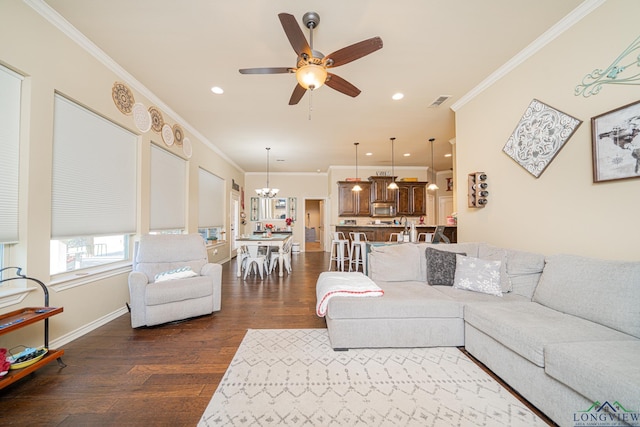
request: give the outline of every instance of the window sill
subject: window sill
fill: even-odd
[[[7,285],[6,289],[0,290],[0,309],[14,305],[19,303],[26,298],[28,293],[33,291],[42,290],[38,287],[27,287],[29,288],[21,287],[8,287]]]
[[[132,268],[131,260],[119,263],[111,264],[107,266],[98,267],[90,270],[62,273],[52,277],[48,287],[58,292],[92,283],[103,279],[130,272]]]
[[[220,247],[227,244],[227,241],[225,240],[218,240],[216,241],[207,241],[206,248],[208,249],[213,248]]]

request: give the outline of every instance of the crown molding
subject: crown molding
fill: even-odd
[[[202,142],[209,148],[225,160],[236,168],[239,172],[244,173],[245,171],[210,141],[159,98],[91,41],[68,21],[46,3],[42,0],[22,0],[55,27],[67,36],[95,58],[118,77],[141,94],[158,107],[165,113]]]
[[[479,84],[453,104],[450,108],[456,112],[466,104],[492,85],[501,79],[560,35],[577,23],[594,10],[606,2],[608,0],[586,0],[568,14],[507,62],[486,78]]]

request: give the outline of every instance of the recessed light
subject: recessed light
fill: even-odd
[[[392,97],[393,100],[400,100],[404,98],[404,95],[405,94],[397,92],[399,93],[395,93]]]
[[[364,155],[368,156],[372,156],[374,154],[372,152],[368,152]]]
[[[215,94],[223,94],[224,92],[225,91],[221,88],[217,86],[215,86],[211,88],[211,91]]]
[[[448,153],[443,156],[446,157],[449,158],[447,157],[452,157],[452,154],[450,153]]]
[[[412,155],[409,153],[404,153],[403,156],[405,157],[409,157]]]

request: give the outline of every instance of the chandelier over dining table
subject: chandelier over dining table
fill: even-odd
[[[269,159],[270,147],[266,147],[267,153],[267,165],[266,172],[267,176],[266,181],[266,187],[257,189],[255,190],[258,196],[262,198],[274,198],[280,190],[276,188],[270,188],[269,183]]]

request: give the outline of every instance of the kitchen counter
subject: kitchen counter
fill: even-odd
[[[401,232],[404,230],[404,225],[396,224],[377,224],[355,225],[349,225],[339,224],[335,226],[335,232],[343,232],[347,238],[349,232],[364,232],[369,242],[388,242],[391,234]],[[457,243],[457,226],[445,226],[444,235],[450,239],[451,243]],[[417,233],[433,233],[436,227],[435,225],[416,225]]]

